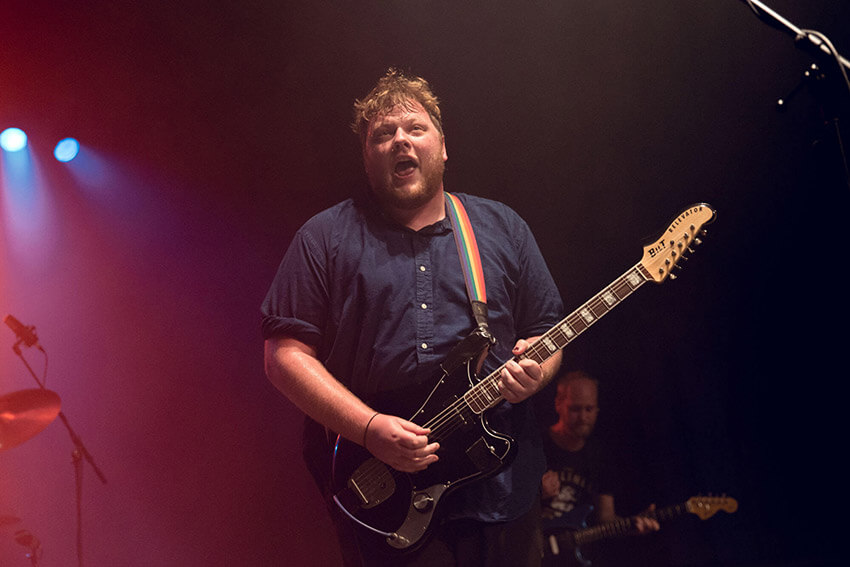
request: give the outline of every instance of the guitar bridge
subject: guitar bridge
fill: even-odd
[[[356,469],[349,479],[347,485],[350,490],[356,495],[361,507],[366,510],[382,503],[394,493],[396,488],[395,480],[389,468],[383,463],[375,458],[370,458]]]

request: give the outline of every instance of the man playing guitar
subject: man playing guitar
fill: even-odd
[[[618,518],[615,509],[611,475],[613,468],[604,451],[592,438],[599,412],[597,380],[582,371],[571,371],[559,377],[555,403],[558,421],[550,426],[544,445],[547,456],[547,470],[541,481],[542,511],[546,565],[575,565],[575,549],[562,549],[555,536],[567,530],[582,528],[589,517],[596,524],[615,522]],[[659,530],[659,522],[651,517],[638,515],[633,518],[633,532],[643,534]],[[579,549],[578,559],[582,559]]]

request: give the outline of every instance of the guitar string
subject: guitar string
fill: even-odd
[[[464,409],[477,413],[470,405],[470,401],[481,403],[482,398],[486,399],[481,412],[500,401],[502,397],[500,393],[494,397],[487,393],[482,395],[478,392],[489,386],[495,388],[496,377],[500,374],[505,365],[503,365],[480,382],[476,387],[447,408],[423,427],[431,429],[430,441],[439,442],[450,435],[466,421],[462,413]],[[625,289],[626,293],[621,297],[617,290],[624,292],[621,280],[617,280],[607,288],[603,290],[587,303],[585,307],[595,312],[595,308],[599,307],[603,309],[602,314],[589,321],[579,333],[574,332],[579,320],[573,314],[545,334],[559,335],[564,343],[555,340],[559,350],[563,348],[580,333],[618,304],[617,302],[600,301],[599,297],[611,290],[620,302],[626,298],[642,284],[637,285],[633,288],[626,282]],[[376,460],[359,473],[357,480],[361,483],[370,483],[372,487],[379,486],[385,481],[389,471],[380,461]],[[539,351],[544,350],[549,353],[550,349],[545,345],[545,341],[536,341],[530,350],[530,354],[538,358],[538,362],[545,360]],[[575,334],[571,338],[565,335],[561,329],[564,323],[569,324]],[[390,474],[395,477],[396,471]],[[467,395],[470,399],[466,400]]]
[[[545,361],[540,352],[545,350],[548,355],[561,349],[641,286],[646,280],[640,277],[636,285],[628,281],[627,277],[633,273],[634,267],[588,301],[583,309],[568,316],[544,335],[554,340],[558,348],[552,352],[540,338],[530,348],[528,353],[523,353],[523,357],[532,358],[532,354],[539,363]],[[461,426],[465,421],[461,413],[465,407],[476,414],[480,413],[500,402],[502,398],[495,385],[497,378],[505,367],[505,363],[481,381],[472,389],[442,411],[423,427],[431,429],[430,440],[438,442],[447,437]],[[388,469],[376,458],[372,465],[362,470],[358,476],[358,481],[380,485],[386,478]],[[602,299],[606,292],[612,292],[617,301],[611,303]],[[494,397],[487,393],[481,394],[488,386],[493,387],[498,394]],[[569,325],[574,334],[570,337],[561,330],[564,324]],[[470,401],[478,402],[482,406],[480,412],[476,412],[470,405]],[[589,321],[581,314],[588,308],[593,315]],[[602,308],[602,314],[596,315],[595,308]],[[585,326],[576,332],[578,322]],[[559,334],[563,344],[555,339]],[[394,478],[397,471],[391,469]],[[481,404],[482,399],[487,403]]]
[[[530,358],[542,363],[555,352],[562,349],[588,327],[594,323],[619,303],[625,299],[645,282],[641,281],[633,287],[625,278],[633,272],[629,272],[604,289],[584,305],[591,311],[593,316],[591,321],[579,317],[584,310],[580,311],[578,316],[574,313],[567,317],[538,339],[521,358]],[[483,411],[492,405],[491,400],[499,400],[501,394],[494,398],[486,393],[486,386],[494,386],[497,377],[506,364],[502,364],[498,369],[482,380],[455,403],[447,407],[445,411],[456,411],[453,406],[466,402],[468,398],[478,402],[485,401]],[[423,426],[433,430],[438,427],[442,415],[438,414],[433,421]],[[612,292],[617,301],[610,302],[604,298],[607,292]],[[553,339],[557,349],[549,348],[544,338]],[[573,336],[568,336],[561,328],[566,324],[573,332]],[[580,331],[576,331],[578,321],[585,326]],[[596,315],[596,308],[602,309],[602,314]],[[621,296],[624,284],[626,293]],[[563,345],[556,337],[560,335]],[[479,392],[485,390],[484,395]]]
[[[629,270],[617,280],[592,298],[585,305],[590,309],[593,316],[589,320],[585,317],[584,327],[576,331],[570,318],[580,322],[575,316],[575,312],[563,320],[543,336],[544,336],[562,334],[567,340],[561,345],[554,343],[559,346],[552,353],[564,348],[571,341],[646,282],[650,280],[651,276],[645,266],[640,261],[636,266]],[[439,432],[437,438],[443,438],[460,426],[458,419],[463,421],[462,416],[457,408],[465,408],[475,413],[474,409],[470,406],[467,396],[480,402],[481,398],[478,392],[495,381],[495,376],[501,373],[507,363],[505,363],[478,384],[472,389],[438,414],[431,422],[433,428],[425,424],[425,428],[431,428],[433,433]],[[371,470],[363,475],[369,477],[374,476],[374,469],[378,466],[382,471],[378,478],[385,478],[390,471],[392,477],[399,473],[394,469],[388,468],[378,460],[373,458],[369,461],[374,461],[375,465],[366,467]],[[612,291],[617,301],[603,305],[598,301],[606,291]],[[542,344],[549,353],[549,349],[547,343],[538,341],[528,349],[535,357],[540,355],[538,345]],[[564,324],[569,324],[574,334],[570,337],[565,335],[561,330]],[[499,403],[502,397],[500,393],[493,398],[488,395],[486,399],[492,403]],[[626,283],[625,295],[618,297],[616,286],[620,285],[620,292],[624,289],[620,284]],[[604,308],[601,315],[597,315],[592,311],[594,304]],[[632,283],[626,278],[633,273],[637,276],[637,282],[632,288]],[[692,224],[690,228],[692,235],[696,232],[696,227]],[[485,403],[481,412],[489,408]],[[542,358],[537,362],[544,362],[548,357]],[[446,422],[451,428],[445,431]],[[585,313],[583,308],[578,314]],[[522,357],[529,357],[524,352]],[[688,237],[686,233],[685,238],[687,243]],[[675,243],[671,240],[671,246]]]
[[[591,325],[610,311],[647,281],[646,277],[637,270],[639,263],[597,294],[586,303],[584,308],[572,313],[538,339],[522,357],[531,358],[540,363],[544,361],[552,354],[563,348]],[[445,411],[455,411],[454,406],[466,402],[467,396],[479,402],[483,399],[489,403],[490,396],[486,394],[481,395],[479,391],[496,382],[495,377],[499,375],[507,363],[505,363],[478,384],[453,404],[447,407]],[[439,427],[438,423],[441,418],[440,413],[429,423],[422,427],[430,428]],[[557,348],[553,350],[547,346],[547,342],[544,338],[553,339]],[[562,329],[565,324],[569,326],[574,335],[568,336]],[[590,310],[592,316],[590,321],[584,318],[583,314],[586,309]],[[634,273],[637,277],[637,283],[632,283],[628,278]],[[605,298],[610,292],[616,301],[611,302]],[[489,409],[485,403],[483,410]],[[601,314],[596,313],[597,309],[601,310]]]
[[[548,331],[529,348],[529,352],[535,356],[538,363],[545,361],[540,350],[550,355],[562,349],[594,323],[634,292],[647,281],[646,276],[638,271],[638,264],[598,293],[585,303],[584,307],[572,313]],[[498,392],[496,385],[498,377],[507,364],[507,361],[490,374],[457,400],[445,408],[422,427],[432,430],[428,440],[438,442],[457,430],[465,421],[460,412],[467,408],[477,415],[501,401],[503,397],[500,393],[494,398],[487,394],[481,394],[480,391],[491,385]],[[374,463],[362,471],[358,476],[358,481],[381,484],[388,470],[381,461],[374,459]],[[554,341],[558,348],[551,352],[542,339],[547,336],[551,339],[559,334],[564,344]],[[487,403],[482,404],[481,412],[477,412],[471,408],[469,401],[473,400],[480,403],[483,398]],[[613,293],[617,301],[610,303],[604,299],[606,292]],[[570,337],[561,329],[565,324],[569,325],[574,334]],[[632,283],[627,277],[637,272],[638,278],[637,283]],[[588,321],[582,314],[587,308],[593,316]],[[602,313],[597,316],[594,308],[602,308]],[[390,468],[392,475],[395,479],[397,470]],[[584,326],[577,332],[578,323]],[[531,358],[526,352],[521,357]],[[625,293],[621,298],[618,292]],[[377,476],[371,478],[377,471]]]

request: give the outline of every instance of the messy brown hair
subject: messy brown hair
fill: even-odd
[[[389,68],[384,76],[380,78],[374,88],[363,98],[355,101],[354,106],[354,118],[351,126],[354,132],[360,137],[361,143],[365,143],[366,136],[370,122],[380,115],[390,111],[395,107],[400,105],[406,108],[410,108],[412,100],[418,102],[429,114],[441,137],[443,136],[441,113],[438,100],[427,81],[421,77],[408,75],[395,68]]]

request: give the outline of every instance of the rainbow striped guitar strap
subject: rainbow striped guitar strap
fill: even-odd
[[[486,293],[483,270],[478,247],[469,217],[461,201],[455,196],[446,192],[447,213],[450,218],[463,272],[468,295],[475,320],[479,330],[487,332],[487,316]]]

